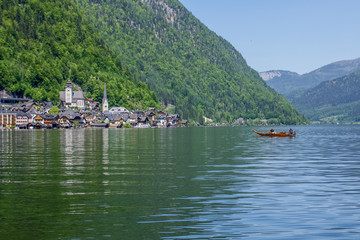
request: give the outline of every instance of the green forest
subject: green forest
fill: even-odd
[[[59,104],[59,91],[64,89],[66,83],[69,79],[83,89],[86,93],[86,97],[101,101],[103,94],[103,82],[107,83],[108,95],[110,105],[121,105],[125,107],[142,108],[152,106],[161,107],[154,92],[149,90],[148,86],[135,77],[123,63],[106,45],[100,36],[87,22],[77,5],[71,0],[52,1],[30,0],[16,0],[12,1],[0,0],[0,88],[17,95],[29,97],[37,101],[51,101]]]
[[[300,97],[294,100],[294,104],[312,121],[320,121],[328,123],[336,123],[340,122],[345,123],[360,122],[360,70],[351,74],[329,81],[324,82],[309,90]]]
[[[176,0],[165,0],[161,1],[149,0],[138,1],[128,0],[56,0],[52,1],[34,0],[18,0],[10,1],[0,0],[1,9],[0,24],[0,88],[21,96],[31,97],[37,101],[45,100],[59,102],[59,90],[63,89],[68,78],[86,91],[86,96],[101,101],[103,92],[103,83],[107,82],[109,105],[143,109],[150,106],[158,107],[171,105],[175,106],[175,112],[180,114],[183,118],[201,122],[205,116],[219,122],[230,122],[239,117],[254,119],[267,119],[274,123],[297,124],[306,123],[307,119],[303,116],[282,96],[266,85],[255,70],[251,69],[238,51],[228,42],[210,30],[198,20]]]

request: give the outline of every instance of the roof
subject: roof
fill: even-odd
[[[142,117],[144,114],[144,112],[140,110],[136,110],[132,113],[135,114],[137,114],[138,117]]]
[[[138,117],[138,115],[136,114],[130,114],[129,118],[130,116],[130,119],[137,119]]]
[[[156,114],[152,111],[148,111],[144,114],[147,116],[153,116]]]
[[[0,114],[11,114],[12,116],[12,114],[16,115],[17,112],[8,110],[9,109],[0,109]]]
[[[113,113],[128,112],[126,113],[130,112],[124,107],[112,107],[109,111],[109,113]]]
[[[73,91],[72,102],[74,102],[74,103],[78,100],[85,100],[83,93],[83,91]],[[65,102],[65,91],[60,91],[60,100],[63,102]]]
[[[148,119],[147,117],[141,117],[139,121],[141,122],[145,122],[149,120]]]
[[[59,117],[63,117],[64,116],[68,118],[69,119],[75,119],[76,117],[80,117],[80,113],[71,109],[66,109],[66,110],[59,112]]]
[[[53,120],[59,115],[55,114],[45,114],[47,115],[43,115],[43,118],[46,120]]]
[[[21,112],[18,112],[16,113],[17,117],[26,117],[31,118],[32,117],[31,114],[20,111]]]

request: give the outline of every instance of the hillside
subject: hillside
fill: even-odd
[[[300,97],[294,100],[294,105],[310,119],[314,121],[320,120],[327,121],[330,119],[339,122],[360,122],[360,71],[356,72],[334,80],[324,82],[309,90]]]
[[[38,101],[48,101],[59,102],[59,90],[63,90],[68,79],[75,83],[87,92],[86,97],[91,97],[98,101],[102,100],[104,81],[108,87],[108,96],[110,105],[120,105],[131,108],[154,106],[160,106],[155,94],[143,83],[136,79],[130,71],[123,63],[107,46],[99,35],[87,21],[83,14],[72,0],[52,1],[40,1],[36,0],[28,1],[13,0],[15,1],[0,1],[0,90],[4,89],[18,96],[26,96]]]
[[[156,93],[160,101],[165,105],[175,105],[175,111],[186,118],[202,122],[203,116],[222,122],[230,122],[238,117],[255,118],[275,118],[278,122],[289,123],[302,123],[306,121],[284,98],[266,85],[257,72],[247,66],[246,62],[238,51],[225,40],[211,31],[198,20],[176,0],[144,0],[140,1],[122,0],[106,1],[76,0],[80,7],[93,25],[99,32],[107,44],[132,70],[144,82]]]
[[[267,84],[282,94],[291,101],[295,98],[299,96],[307,90],[316,86],[322,82],[332,80],[346,75],[356,71],[360,70],[360,58],[356,58],[358,59],[341,61],[329,64],[311,72],[302,75],[294,74],[284,74],[285,73],[290,73],[286,71],[271,71],[260,73],[263,75],[270,75],[274,76],[273,78],[268,80]],[[278,72],[283,73],[279,75],[274,74],[274,72]]]
[[[53,1],[33,0],[29,1],[15,0],[13,1],[1,1],[0,34],[0,87],[19,96],[28,96],[38,101],[45,100],[59,102],[59,90],[64,90],[65,82],[69,79],[85,91],[87,96],[100,101],[103,93],[103,82],[107,83],[110,106],[118,105],[133,108],[160,107],[158,98],[164,106],[175,106],[175,111],[187,119],[202,122],[204,116],[220,122],[230,122],[239,117],[249,118],[272,119],[272,122],[293,124],[307,122],[286,99],[267,86],[256,71],[247,66],[246,62],[238,52],[228,42],[211,31],[200,22],[176,0],[116,0],[110,1],[96,0],[57,0]]]

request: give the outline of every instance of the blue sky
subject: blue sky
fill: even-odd
[[[210,29],[230,42],[243,56],[249,65],[257,71],[278,70],[287,70],[296,72],[301,74],[309,72],[330,63],[342,60],[348,60],[360,57],[360,0],[179,0],[182,4]]]

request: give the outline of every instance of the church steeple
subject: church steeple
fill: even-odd
[[[106,83],[104,83],[104,93],[102,103],[102,110],[103,114],[104,112],[108,112],[108,102],[106,88]]]

